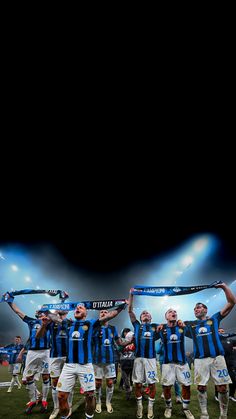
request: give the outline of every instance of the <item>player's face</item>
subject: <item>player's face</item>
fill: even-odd
[[[77,305],[77,306],[74,312],[74,317],[78,320],[83,320],[81,319],[86,318],[87,312],[86,313],[86,308],[82,305]]]
[[[18,345],[21,343],[21,338],[15,337],[15,344]]]
[[[177,314],[176,310],[171,309],[167,311],[166,315],[166,319],[169,321],[176,321],[177,319]]]
[[[151,318],[151,314],[147,311],[143,311],[141,314],[141,322],[147,323],[145,322],[151,322],[152,316]]]
[[[68,312],[66,311],[58,311],[60,310],[56,311],[56,315],[57,313],[62,321],[63,320],[67,317]]]
[[[99,317],[99,319],[103,319],[106,315],[107,317],[108,311],[106,310],[100,310]]]
[[[196,318],[200,319],[205,317],[207,313],[207,309],[202,306],[204,305],[200,304],[197,304],[194,309],[194,313]]]

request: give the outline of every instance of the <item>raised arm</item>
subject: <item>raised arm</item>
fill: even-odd
[[[134,312],[133,311],[133,296],[132,292],[133,288],[131,288],[129,294],[128,308],[128,312],[130,317],[131,322],[134,323],[136,320],[136,316]]]
[[[236,297],[232,292],[230,288],[224,283],[214,286],[216,287],[214,288],[222,288],[225,293],[226,299],[227,299],[227,303],[224,307],[220,312],[220,314],[224,317],[228,315],[233,308],[236,303]]]
[[[118,307],[114,310],[111,311],[107,313],[107,315],[103,317],[101,323],[105,323],[110,320],[117,316],[123,309],[125,309],[128,302],[126,299],[126,302]]]
[[[16,304],[12,302],[8,302],[8,304],[15,313],[22,319],[24,319],[25,315],[26,317],[25,313],[22,312]]]

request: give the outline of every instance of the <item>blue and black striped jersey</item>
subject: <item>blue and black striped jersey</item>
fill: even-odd
[[[177,326],[171,327],[164,325],[162,330],[160,331],[158,335],[161,339],[162,343],[163,357],[162,362],[165,364],[171,363],[184,364],[186,363],[185,350],[184,341],[185,333],[185,329]]]
[[[194,358],[200,358],[215,357],[219,355],[224,355],[224,351],[223,346],[221,342],[220,337],[218,330],[220,322],[223,318],[219,311],[212,316],[205,320],[187,321],[185,322],[186,326],[186,336],[192,338],[193,340],[194,354]]]
[[[107,364],[114,363],[114,341],[119,338],[116,327],[111,325],[106,326],[101,326],[95,329],[93,336],[93,363],[97,364],[102,363]]]
[[[68,326],[72,324],[69,320],[65,319],[61,324],[58,324],[53,322],[48,325],[47,328],[50,332],[51,340],[51,346],[50,357],[52,358],[63,357],[67,356],[68,350]]]
[[[158,324],[154,323],[140,323],[137,319],[136,321],[132,323],[134,327],[135,346],[136,350],[136,357],[150,358],[156,358],[155,344],[155,340],[159,339],[158,338],[156,331]]]
[[[38,350],[49,349],[50,347],[50,334],[49,330],[47,330],[43,338],[36,338],[36,334],[38,329],[40,328],[42,324],[41,320],[32,318],[25,316],[22,320],[27,323],[29,328],[30,333],[28,349],[31,350]]]
[[[16,362],[16,360],[20,352],[24,346],[23,344],[17,344],[19,345],[11,344],[4,347],[5,348],[9,350],[9,358],[8,360],[9,364],[15,364]]]
[[[92,339],[94,328],[100,325],[100,320],[85,320],[81,321],[77,320],[73,321],[69,327],[69,335],[68,348],[67,363],[77,363],[81,364],[92,363]]]

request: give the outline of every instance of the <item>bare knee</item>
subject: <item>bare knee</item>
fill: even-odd
[[[190,386],[187,386],[183,385],[182,388],[182,396],[184,400],[189,400],[190,398],[190,392],[191,394]]]
[[[113,379],[109,378],[108,380],[107,378],[107,387],[111,388],[113,385]]]
[[[135,394],[136,398],[138,398],[142,396],[142,383],[136,383],[135,386]]]
[[[62,403],[66,403],[68,398],[69,394],[70,393],[66,392],[59,391],[58,394],[59,403],[62,404]]]
[[[227,393],[227,386],[225,385],[217,385],[216,388],[217,386],[217,391],[220,393]]]
[[[154,382],[153,384],[149,384],[149,386],[148,386],[150,390],[149,395],[150,398],[153,399],[155,398],[156,391],[156,387]]]
[[[207,388],[207,386],[198,385],[198,387],[197,387],[200,393],[201,392],[203,392],[201,393],[206,392]]]
[[[102,380],[101,379],[97,379],[95,380],[96,388],[97,389],[99,389],[102,385]]]
[[[163,386],[163,390],[165,399],[167,399],[167,400],[171,399],[171,386]]]

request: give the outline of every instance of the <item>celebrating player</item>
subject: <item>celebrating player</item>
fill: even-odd
[[[197,320],[189,322],[184,322],[187,326],[188,330],[185,335],[193,339],[194,351],[194,367],[195,383],[198,387],[198,396],[201,413],[201,419],[208,419],[209,417],[207,410],[207,384],[211,376],[217,388],[220,408],[220,419],[226,419],[227,415],[229,398],[227,386],[231,381],[224,357],[224,351],[218,331],[221,320],[228,315],[236,303],[236,299],[229,287],[224,283],[215,285],[215,288],[221,288],[225,293],[227,303],[223,309],[210,317],[207,316],[207,306],[200,302],[195,305],[194,309],[194,313]]]
[[[137,411],[136,415],[138,419],[142,419],[143,415],[142,392],[142,387],[144,383],[148,383],[149,390],[148,407],[148,413],[147,415],[148,419],[154,419],[153,406],[155,399],[156,390],[155,383],[158,382],[155,345],[155,341],[158,337],[156,332],[158,324],[154,323],[151,323],[152,318],[150,313],[144,309],[140,316],[140,323],[137,319],[133,309],[133,299],[132,288],[130,291],[128,312],[129,312],[130,319],[134,327],[134,332],[136,353],[136,357],[134,361],[132,380],[135,384],[135,393],[137,404]]]
[[[177,324],[177,311],[171,308],[165,313],[167,324],[161,326],[160,329],[159,335],[163,344],[164,354],[164,358],[162,366],[162,381],[163,389],[166,405],[166,409],[164,415],[166,418],[170,418],[172,414],[171,386],[174,385],[176,380],[182,385],[182,393],[183,409],[185,416],[189,419],[194,419],[194,417],[189,409],[191,377],[190,369],[186,360],[184,339],[185,335],[184,328],[179,327]]]

